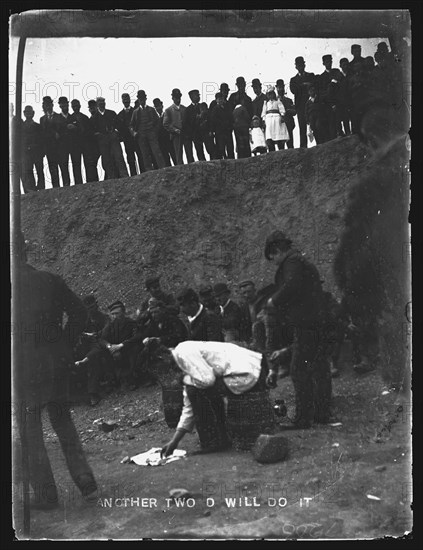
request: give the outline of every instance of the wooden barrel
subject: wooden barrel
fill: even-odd
[[[228,401],[227,412],[227,429],[232,441],[233,447],[237,450],[250,450],[253,446],[258,436],[262,433],[273,433],[275,424],[274,411],[270,400],[268,391],[263,391],[259,392],[253,392],[240,395],[231,395],[227,397]]]
[[[162,395],[165,421],[170,428],[176,428],[180,418],[182,412],[183,406],[183,395],[182,388],[176,388],[162,387]]]

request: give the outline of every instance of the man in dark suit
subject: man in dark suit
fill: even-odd
[[[225,342],[236,342],[241,340],[240,336],[242,325],[242,316],[240,308],[230,297],[231,292],[225,283],[217,283],[212,290],[216,301],[220,308],[220,314],[222,321],[222,328]]]
[[[329,138],[327,120],[327,105],[321,100],[317,91],[313,84],[309,89],[309,99],[306,104],[305,109],[305,116],[306,124],[309,125],[311,132],[315,140],[317,145],[327,142]]]
[[[59,106],[61,111],[58,117],[58,122],[57,131],[59,135],[58,143],[59,165],[62,176],[63,186],[70,186],[69,162],[71,153],[71,134],[73,126],[70,123],[69,102],[66,96],[61,96],[58,100]],[[76,180],[75,173],[74,171],[74,180]]]
[[[84,327],[87,315],[85,307],[60,276],[36,269],[26,263],[23,235],[20,236],[17,276],[19,297],[17,307],[20,331],[13,334],[14,338],[19,338],[19,353],[14,362],[14,398],[19,406],[18,424],[22,440],[27,442],[29,465],[29,475],[35,498],[32,504],[37,509],[53,509],[59,505],[59,496],[43,437],[42,409],[46,409],[53,429],[56,433],[62,449],[70,475],[84,497],[96,499],[97,486],[91,469],[85,457],[80,438],[72,420],[69,404],[69,375],[73,362],[72,348]],[[67,323],[63,326],[64,313],[67,317]]]
[[[286,143],[287,148],[293,148],[293,132],[295,125],[294,117],[297,113],[293,101],[289,98],[285,96],[285,85],[283,79],[278,79],[276,82],[276,89],[278,98],[282,103],[285,109],[285,116],[284,114],[285,121],[289,135],[289,140],[283,143],[284,148]]]
[[[295,59],[295,66],[298,72],[290,81],[290,90],[294,97],[294,102],[297,115],[300,134],[300,147],[307,148],[307,125],[305,119],[305,106],[308,100],[308,89],[311,84],[314,83],[315,77],[314,73],[307,73],[305,70],[305,62],[303,57],[300,56]]]
[[[22,181],[25,194],[27,192],[45,189],[45,181],[43,167],[43,158],[44,154],[43,147],[43,139],[41,126],[33,121],[34,113],[32,106],[26,106],[24,110],[25,120],[22,125],[21,135],[22,143]],[[36,185],[34,175],[34,166],[35,166],[38,180]]]
[[[214,313],[219,314],[220,312],[220,307],[217,303],[213,294],[213,287],[209,284],[203,285],[199,288],[199,293],[198,291],[200,302],[205,308]]]
[[[330,423],[331,375],[327,352],[327,346],[322,329],[327,321],[327,315],[320,276],[317,268],[300,253],[292,248],[292,242],[282,231],[275,231],[266,238],[265,257],[277,266],[275,281],[276,290],[267,303],[267,307],[275,309],[280,323],[294,327],[294,336],[291,372],[295,392],[296,412],[294,427],[300,429],[309,428],[313,421],[320,423]],[[276,382],[276,372],[274,364],[267,379],[271,386]]]
[[[210,109],[210,127],[215,136],[216,150],[216,157],[219,159],[229,158],[234,159],[234,146],[232,134],[233,126],[232,113],[232,109],[229,104],[225,100],[221,92],[216,93],[216,106]]]
[[[159,142],[159,129],[161,121],[155,109],[146,105],[147,96],[144,90],[139,90],[137,96],[139,103],[139,107],[133,112],[130,124],[132,134],[137,141],[142,155],[144,167],[146,171],[153,169],[153,157],[159,169],[165,167],[165,162],[160,149]]]
[[[83,157],[86,175],[86,181],[91,182],[98,181],[97,161],[98,157],[96,153],[95,139],[92,133],[89,118],[80,111],[81,106],[79,100],[75,99],[71,101],[71,106],[73,111],[68,120],[68,125],[70,129],[70,143],[71,147],[70,151],[71,155],[75,184],[83,184],[81,168],[81,157]]]
[[[184,116],[183,124],[185,140],[185,149],[187,157],[187,162],[190,163],[194,162],[192,145],[194,144],[196,151],[198,160],[201,161],[205,160],[203,141],[201,136],[200,127],[200,108],[199,104],[200,100],[200,95],[199,90],[195,89],[188,92],[188,94],[191,100],[191,104],[186,109]]]
[[[102,159],[102,163],[105,174],[105,179],[123,178],[129,176],[125,161],[123,157],[122,149],[120,143],[120,136],[117,128],[118,124],[116,112],[112,110],[106,109],[104,97],[98,97],[96,101],[97,103],[97,110],[90,119],[93,132],[96,137]]]
[[[192,288],[185,288],[179,292],[177,299],[182,312],[188,317],[190,332],[189,339],[199,341],[223,341],[221,321],[217,315],[204,307],[199,301],[197,293]]]
[[[122,138],[124,144],[127,162],[129,166],[131,176],[137,175],[136,161],[135,154],[137,148],[137,144],[130,130],[130,125],[134,108],[130,105],[131,101],[129,93],[123,93],[121,97],[124,108],[117,114],[119,132]],[[140,173],[144,172],[141,151],[137,159],[141,158]]]
[[[337,132],[339,136],[351,135],[351,128],[350,113],[351,107],[350,92],[348,82],[349,66],[349,62],[347,58],[341,58],[339,63],[340,67],[339,84],[339,101],[336,109],[337,121]]]
[[[253,90],[256,96],[252,101],[252,112],[253,116],[258,116],[262,121],[262,113],[264,104],[267,99],[266,95],[262,91],[262,84],[258,78],[254,78],[252,81]]]
[[[145,288],[150,296],[145,300],[143,302],[140,309],[140,314],[147,311],[149,307],[149,302],[150,298],[154,298],[162,302],[171,310],[177,313],[179,312],[179,310],[174,297],[173,294],[167,293],[162,290],[160,283],[160,276],[154,275],[145,279]]]
[[[351,47],[351,53],[353,57],[350,61],[350,71],[355,72],[365,65],[365,61],[363,57],[362,58],[361,51],[362,51],[361,46],[357,44],[353,44]]]
[[[246,108],[249,114],[250,118],[253,116],[253,107],[251,98],[247,95],[246,91],[246,83],[245,78],[241,76],[236,78],[236,84],[238,91],[231,94],[228,100],[229,104],[233,111],[237,105],[240,104],[240,100],[243,99],[245,108]]]
[[[175,166],[176,162],[175,152],[171,142],[169,133],[166,130],[163,125],[164,112],[163,109],[163,102],[158,98],[154,98],[153,103],[154,107],[160,119],[158,140],[161,152],[164,159],[165,165],[167,167],[171,166],[171,159]]]
[[[229,87],[227,83],[221,83],[219,90],[219,92],[222,96],[224,102],[228,102],[229,91]],[[215,99],[211,101],[209,107],[210,112],[217,104],[216,93],[215,95]]]
[[[332,68],[332,55],[327,54],[322,57],[322,62],[325,68],[324,72],[317,76],[316,82],[319,96],[325,107],[326,114],[324,118],[324,121],[326,128],[325,132],[329,140],[337,138],[337,120],[336,111],[339,101],[339,84],[342,78],[341,72],[337,69]]]
[[[44,148],[48,163],[49,170],[53,187],[60,187],[59,172],[59,157],[58,138],[59,140],[58,126],[60,122],[59,115],[53,111],[53,102],[50,96],[43,97],[42,107],[45,114],[40,119],[40,124],[42,132]]]

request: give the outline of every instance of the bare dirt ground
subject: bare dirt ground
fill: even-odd
[[[66,539],[216,538],[273,538],[290,539],[399,537],[412,530],[411,503],[411,484],[407,482],[411,466],[411,408],[408,396],[387,390],[378,372],[359,377],[352,371],[348,342],[343,354],[341,377],[333,380],[333,414],[343,424],[338,427],[316,425],[310,430],[285,432],[290,444],[289,457],[283,462],[267,465],[257,464],[250,452],[240,453],[232,450],[215,454],[188,456],[199,446],[196,434],[187,435],[179,447],[188,450],[187,458],[159,467],[145,467],[121,463],[122,459],[164,444],[172,433],[163,420],[160,389],[155,386],[134,391],[120,390],[108,395],[96,407],[74,402],[73,415],[99,486],[97,497],[91,504],[83,501],[71,480],[57,439],[49,424],[45,420],[45,440],[61,496],[61,508],[54,511],[31,511],[31,539]],[[288,404],[288,416],[293,415],[293,390],[290,378],[284,378],[272,392],[272,398],[283,397]],[[22,505],[18,490],[15,496],[15,527],[18,538],[22,536]],[[166,501],[172,488],[184,488],[190,492],[192,499],[178,502]],[[107,435],[92,423],[99,418],[114,420],[119,426]],[[156,410],[160,410],[159,420],[137,427],[132,427]],[[287,420],[281,419],[281,427]]]

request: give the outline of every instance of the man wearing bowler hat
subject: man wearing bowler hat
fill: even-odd
[[[252,109],[253,116],[257,116],[261,119],[262,112],[264,103],[267,99],[266,95],[262,91],[262,84],[258,78],[254,78],[252,81],[253,92],[257,95],[252,101],[252,105],[253,111]]]
[[[143,162],[146,171],[152,170],[153,164],[153,157],[159,169],[165,167],[165,162],[160,149],[159,142],[159,131],[160,119],[155,109],[146,105],[147,96],[144,90],[139,90],[137,94],[139,105],[134,111],[130,125],[134,138],[137,139],[142,154]]]
[[[183,122],[185,115],[186,108],[181,102],[182,92],[177,88],[173,88],[171,96],[173,101],[172,105],[167,108],[164,113],[163,124],[164,128],[169,132],[173,147],[175,152],[176,162],[178,165],[183,164],[183,143],[184,139],[183,132]],[[187,155],[188,158],[189,153]]]
[[[242,314],[240,308],[230,297],[231,291],[225,283],[217,283],[213,289],[214,296],[216,301],[220,307],[220,313],[222,320],[223,333],[225,342],[229,342],[240,341],[240,337],[242,321]]]
[[[123,141],[125,149],[127,162],[129,166],[131,176],[137,175],[136,159],[135,154],[136,152],[140,163],[140,173],[144,172],[144,168],[142,159],[142,155],[138,145],[131,132],[130,125],[134,109],[131,105],[131,99],[129,93],[123,93],[121,97],[123,106],[123,108],[117,115],[119,127],[119,131]]]
[[[307,148],[307,125],[305,115],[305,106],[309,97],[308,91],[310,85],[314,83],[315,77],[314,73],[309,73],[305,71],[305,62],[303,57],[301,56],[295,58],[295,66],[298,72],[290,81],[290,90],[294,97],[295,108],[297,113],[300,136],[300,147]]]
[[[295,127],[294,117],[297,113],[293,101],[285,95],[285,85],[283,79],[278,79],[276,82],[276,89],[278,98],[282,103],[285,109],[285,116],[284,114],[285,121],[289,135],[289,139],[287,142],[283,142],[283,146],[284,148],[286,143],[287,148],[293,148],[293,130]]]
[[[54,187],[60,187],[59,172],[59,159],[58,138],[59,140],[58,126],[60,122],[59,115],[53,111],[53,99],[49,96],[44,96],[42,102],[42,108],[45,114],[40,119],[40,124],[42,131],[43,140],[45,153],[47,157],[48,164],[52,185]]]
[[[253,110],[252,101],[250,97],[246,93],[246,83],[245,78],[241,76],[236,78],[236,84],[238,91],[231,94],[228,101],[233,111],[237,105],[241,103],[241,100],[243,100],[243,105],[247,110],[250,117],[251,118],[253,114]]]
[[[69,125],[71,129],[71,155],[75,184],[83,184],[81,168],[81,157],[83,157],[86,175],[86,181],[91,182],[98,181],[97,163],[98,157],[96,153],[96,148],[94,142],[94,137],[91,130],[89,119],[86,115],[80,112],[81,105],[78,99],[72,99],[71,104],[73,112],[69,118]]]
[[[325,123],[325,133],[328,140],[335,138],[337,133],[337,118],[336,111],[339,100],[340,83],[342,78],[341,72],[337,69],[332,68],[332,55],[328,54],[322,56],[322,62],[326,70],[317,77],[317,86],[320,99],[325,107],[325,115],[324,119]]]
[[[200,100],[200,95],[199,90],[195,89],[189,92],[188,94],[191,100],[191,104],[186,109],[183,121],[184,137],[184,145],[188,163],[194,162],[192,145],[194,142],[198,160],[202,161],[206,160],[204,153],[203,141],[201,136],[200,125],[200,108],[199,104]]]

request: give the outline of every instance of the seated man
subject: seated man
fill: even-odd
[[[222,322],[224,341],[229,342],[239,342],[242,325],[242,314],[240,308],[230,297],[231,292],[225,283],[217,283],[213,289],[215,299],[220,307],[220,313]]]
[[[189,336],[190,340],[200,341],[223,341],[221,320],[217,315],[200,304],[198,295],[192,288],[185,288],[178,294],[177,299],[182,313],[186,315],[189,325],[190,332]]]
[[[89,361],[97,361],[105,356],[114,360],[114,371],[119,385],[124,378],[130,385],[133,375],[137,347],[134,339],[137,327],[136,322],[127,316],[124,304],[119,300],[114,302],[108,307],[112,320],[102,330],[98,341],[87,355]]]
[[[232,398],[251,392],[264,391],[267,372],[267,365],[264,355],[230,343],[216,342],[201,342],[187,341],[180,344],[173,350],[166,349],[155,339],[150,339],[145,341],[149,357],[150,368],[156,371],[159,377],[163,375],[174,378],[175,383],[180,382],[180,373],[183,372],[184,407],[175,434],[163,448],[161,453],[167,456],[172,453],[186,433],[191,431],[195,426],[199,436],[202,452],[214,452],[230,447],[230,441],[226,429],[226,417],[223,397],[227,395]]]
[[[75,363],[76,368],[85,365],[87,372],[87,389],[91,406],[95,406],[100,400],[100,383],[101,379],[107,372],[111,370],[112,363],[108,354],[100,354],[95,352],[98,348],[98,344],[101,332],[109,321],[109,317],[99,310],[97,301],[94,295],[89,295],[84,297],[82,301],[87,309],[88,317],[85,329],[75,350],[75,355],[78,359]],[[94,350],[94,355],[89,353]]]

